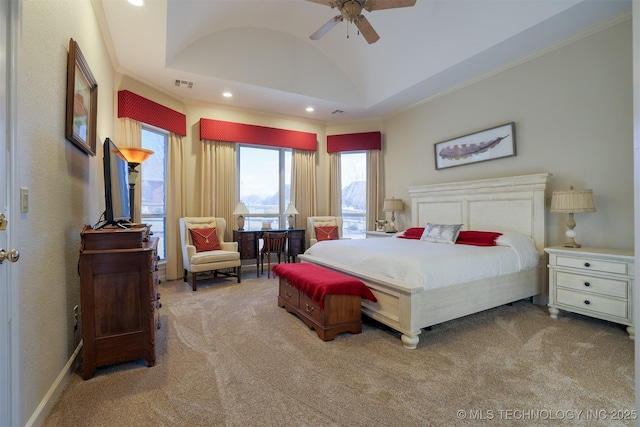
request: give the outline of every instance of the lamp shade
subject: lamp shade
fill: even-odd
[[[236,206],[232,214],[235,215],[245,215],[250,213],[246,206],[243,202],[239,202]]]
[[[117,148],[119,151],[118,156],[129,163],[141,164],[150,156],[155,153],[151,150],[138,147],[121,146]]]
[[[392,199],[386,199],[384,200],[383,209],[384,212],[398,212],[403,211],[404,207],[403,202],[401,199],[390,198]]]
[[[284,213],[285,214],[291,215],[295,215],[299,214],[293,203],[289,203]]]
[[[553,191],[550,212],[566,213],[587,212],[595,212],[596,210],[593,198],[593,193],[591,189],[574,190],[572,186],[569,191]]]

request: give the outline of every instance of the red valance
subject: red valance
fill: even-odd
[[[118,92],[118,118],[129,118],[178,134],[182,136],[186,136],[186,116],[183,114],[150,100],[129,91],[123,90]]]
[[[381,132],[377,131],[375,132],[355,133],[351,134],[333,135],[327,136],[327,153],[349,151],[372,150],[381,150]]]
[[[304,132],[260,126],[202,118],[200,120],[200,140],[206,140],[225,141],[230,142],[254,144],[269,146],[315,151],[317,150],[317,134]]]

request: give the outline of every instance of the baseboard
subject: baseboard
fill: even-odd
[[[30,418],[25,425],[26,427],[39,426],[43,424],[46,417],[49,413],[67,384],[71,374],[71,369],[74,364],[84,342],[81,340],[66,364]]]

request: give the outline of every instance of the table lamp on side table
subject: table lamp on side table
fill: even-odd
[[[574,213],[579,212],[595,212],[596,210],[593,198],[593,193],[591,189],[575,190],[572,185],[568,191],[553,191],[550,212],[561,213],[569,213],[569,218],[567,225],[568,229],[566,232],[567,242],[564,243],[564,247],[578,248],[582,246],[575,242],[576,233],[574,229],[576,225],[574,218]]]
[[[395,220],[395,211],[401,212],[404,208],[403,201],[400,199],[391,198],[391,199],[384,199],[383,210],[385,212],[392,212],[391,221],[389,224],[388,232],[397,232]]]

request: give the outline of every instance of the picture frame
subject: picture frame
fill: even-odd
[[[71,38],[69,42],[69,50],[67,68],[67,86],[66,109],[65,137],[88,155],[95,156],[96,150],[97,97],[98,91],[98,85],[77,43]]]
[[[516,155],[515,132],[515,122],[511,122],[437,143],[434,145],[435,161],[435,166],[437,170],[479,162],[514,156]]]

